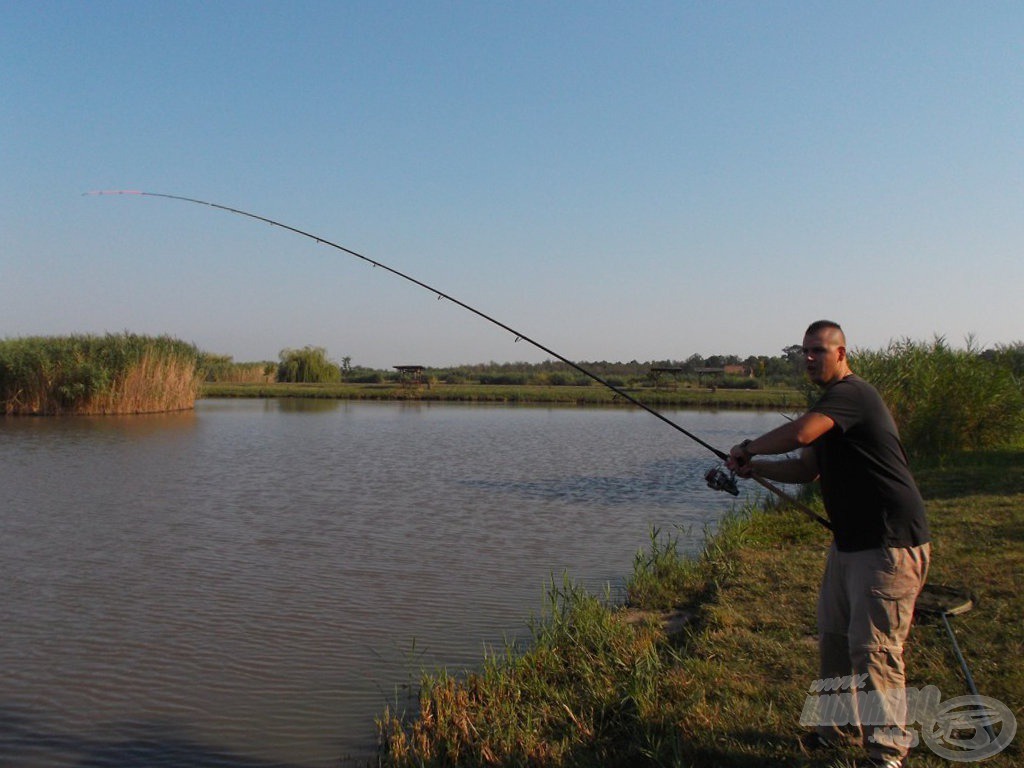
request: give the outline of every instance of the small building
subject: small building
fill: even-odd
[[[424,383],[424,373],[425,367],[421,365],[397,365],[393,366],[399,373],[399,378],[401,383],[412,385],[420,385]]]

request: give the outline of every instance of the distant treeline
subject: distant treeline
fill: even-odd
[[[734,355],[719,355],[707,357],[693,355],[685,360],[663,360],[618,362],[600,361],[576,361],[578,365],[616,386],[715,386],[745,388],[773,386],[789,386],[800,380],[802,368],[799,359],[784,356],[740,358]],[[483,384],[587,385],[595,383],[591,378],[559,360],[538,363],[486,363],[440,368],[425,368],[424,374],[442,382],[459,384],[476,382]]]
[[[390,384],[406,382],[501,385],[582,386],[597,385],[592,379],[561,361],[482,363],[443,367],[407,366],[405,371],[353,365],[350,357],[343,357],[339,363],[328,358],[325,348],[308,346],[300,349],[282,349],[277,362],[234,363],[230,357],[205,355],[201,361],[204,381],[227,383],[323,383]],[[629,362],[579,361],[578,365],[618,387],[654,387],[791,388],[806,389],[805,362],[799,345],[790,345],[774,356],[692,355],[683,360],[667,359]],[[969,360],[981,365],[982,370],[998,369],[1018,383],[1024,380],[1024,341],[979,351],[969,338],[966,350],[955,350],[939,337],[931,343],[900,341],[883,350],[851,350],[851,361],[855,370],[862,364],[875,368],[880,358],[903,370],[902,381],[908,381],[908,370],[922,369],[922,357],[954,377],[953,368],[960,372]]]
[[[616,386],[715,386],[745,388],[794,385],[801,382],[803,367],[798,348],[789,348],[780,356],[740,358],[734,355],[709,356],[692,355],[684,361],[669,360],[617,362],[599,361],[582,361],[577,364]],[[409,371],[352,366],[349,356],[338,363],[329,359],[326,350],[320,347],[307,346],[301,349],[286,349],[281,351],[279,362],[234,363],[230,357],[206,356],[203,361],[204,379],[209,382],[232,383],[267,383],[271,381],[306,383],[394,383],[410,379]],[[519,362],[499,363],[493,362],[443,367],[424,366],[416,372],[416,378],[427,381],[452,384],[575,386],[596,384],[592,379],[569,365],[558,360],[536,363]]]

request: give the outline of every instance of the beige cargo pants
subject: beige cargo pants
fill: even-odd
[[[916,599],[926,580],[930,557],[930,544],[907,548],[883,548],[854,552],[841,552],[833,545],[828,556],[817,607],[821,680],[847,680],[841,695],[835,691],[818,693],[820,702],[822,696],[845,696],[847,707],[820,707],[822,712],[841,715],[818,720],[817,732],[833,742],[862,744],[872,758],[904,757],[914,740],[906,724],[907,707],[903,645],[910,631]]]

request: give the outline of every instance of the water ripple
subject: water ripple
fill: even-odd
[[[547,581],[565,571],[594,589],[623,578],[652,526],[691,525],[698,533],[734,502],[702,487],[708,458],[642,413],[606,410],[341,404],[309,413],[296,403],[202,401],[195,414],[149,419],[31,419],[0,422],[0,486],[5,490],[0,543],[0,670],[0,764],[26,768],[268,768],[335,767],[343,754],[367,756],[374,743],[373,718],[387,704],[401,703],[422,668],[476,666],[486,646],[498,646],[540,608]],[[726,445],[732,437],[766,429],[756,415],[687,414],[701,432]]]

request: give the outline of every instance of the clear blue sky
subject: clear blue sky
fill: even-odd
[[[315,345],[365,366],[541,360],[547,356],[463,310],[340,252],[253,221],[193,205],[151,198],[81,196],[90,189],[137,189],[195,197],[251,211],[332,239],[448,292],[574,360],[684,359],[693,353],[776,354],[821,316],[842,322],[853,346],[878,348],[893,339],[944,336],[957,346],[971,333],[982,346],[1024,340],[1024,4],[1017,2],[36,2],[0,0],[0,336],[129,331],[173,335],[240,361],[275,359],[282,348]]]

